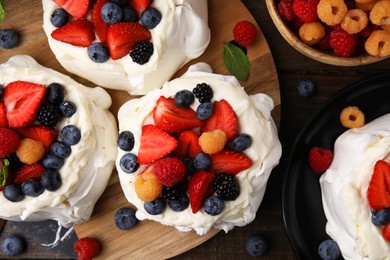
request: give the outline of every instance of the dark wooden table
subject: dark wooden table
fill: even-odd
[[[281,201],[282,197],[282,186],[284,174],[284,169],[294,141],[305,123],[321,104],[334,94],[351,84],[366,77],[384,73],[390,73],[390,58],[374,64],[356,67],[340,67],[319,63],[304,56],[291,47],[281,36],[275,27],[268,13],[264,0],[242,0],[256,19],[269,45],[274,58],[279,78],[282,109],[280,131],[280,137],[283,147],[283,154],[280,165],[271,173],[266,193],[255,220],[245,227],[235,229],[227,234],[221,232],[205,243],[175,258],[176,259],[251,259],[245,248],[245,243],[248,236],[258,233],[266,236],[270,243],[270,249],[262,259],[296,259],[287,237],[284,226]],[[0,241],[8,233],[24,233],[28,240],[28,251],[20,257],[27,258],[44,258],[48,259],[59,258],[63,259],[72,258],[72,243],[77,238],[74,234],[58,246],[52,249],[39,245],[46,241],[40,241],[33,235],[43,228],[38,225],[32,226],[8,222],[5,227],[0,237]],[[313,80],[317,86],[317,92],[313,97],[305,98],[298,95],[296,88],[297,82],[306,79]],[[47,242],[52,241],[56,228],[53,222],[53,230],[48,234]]]

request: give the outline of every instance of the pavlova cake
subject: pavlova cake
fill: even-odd
[[[322,200],[327,220],[326,231],[337,243],[345,259],[390,259],[390,155],[390,114],[387,114],[361,127],[351,129],[339,136],[335,143],[333,161],[328,170],[321,176],[320,181],[322,192]]]
[[[117,168],[122,189],[127,199],[137,208],[136,217],[141,220],[147,219],[156,221],[165,225],[174,226],[181,231],[195,230],[199,235],[205,235],[211,228],[222,229],[227,232],[236,226],[243,226],[253,221],[262,200],[271,171],[278,163],[281,155],[281,146],[271,112],[274,106],[273,100],[265,94],[259,94],[248,96],[235,77],[213,74],[209,64],[199,63],[191,66],[183,76],[165,83],[163,87],[152,91],[142,98],[130,100],[121,107],[118,113],[119,126]]]
[[[79,84],[69,77],[40,65],[31,56],[15,56],[0,66],[0,218],[18,221],[24,220],[33,221],[51,219],[57,220],[59,224],[66,227],[87,221],[91,214],[97,200],[103,192],[114,167],[117,150],[116,144],[117,130],[115,119],[107,109],[111,106],[111,98],[101,87],[89,88]]]
[[[51,49],[62,66],[69,71],[103,87],[127,91],[133,95],[145,94],[152,89],[160,87],[180,68],[190,60],[196,58],[202,54],[210,42],[210,31],[208,25],[207,0],[118,0],[114,1],[104,0],[91,1],[87,0],[42,0],[44,13],[43,26]]]

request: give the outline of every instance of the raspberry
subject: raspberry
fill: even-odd
[[[333,155],[332,151],[329,150],[324,148],[317,147],[315,146],[310,150],[309,155],[309,165],[312,170],[317,173],[321,173],[327,170],[329,167],[333,159]]]
[[[330,42],[330,34],[331,30],[330,28],[326,26],[325,29],[325,34],[321,41],[316,44],[316,46],[322,50],[329,50],[331,49]]]
[[[254,41],[256,37],[257,31],[256,27],[250,22],[246,21],[238,21],[233,29],[233,35],[236,42],[241,45],[245,47],[251,45]]]
[[[92,260],[95,256],[99,254],[100,250],[100,246],[97,240],[93,238],[89,237],[84,237],[86,238],[82,238],[77,241],[76,242],[74,246],[74,250],[77,255],[78,260]]]
[[[355,52],[358,42],[358,35],[352,35],[340,28],[336,29],[330,33],[330,44],[333,49],[335,54],[338,56],[345,57],[349,57]]]
[[[20,140],[18,135],[13,131],[9,129],[5,128],[0,128],[0,158],[1,158],[15,152],[19,145],[20,144]]]
[[[203,152],[209,154],[213,154],[218,152],[222,150],[227,142],[227,138],[225,132],[222,131],[218,129],[217,129],[215,130],[214,130],[202,133],[202,134],[199,138],[199,144],[202,149]]]
[[[365,43],[365,49],[370,55],[375,56],[384,57],[390,55],[390,32],[383,30],[376,30],[372,32],[372,33],[368,38]]]
[[[175,157],[165,157],[167,158],[163,158],[156,162],[151,166],[151,170],[157,177],[159,181],[166,186],[170,187],[174,185],[184,177],[186,172],[186,168],[181,160]]]
[[[143,173],[137,177],[135,184],[135,190],[137,195],[142,201],[149,202],[154,200],[159,197],[162,191],[163,186],[154,173],[150,172],[145,172]]]
[[[344,0],[320,0],[320,1],[317,7],[317,13],[320,20],[330,26],[333,26],[338,24],[342,21],[348,10]]]
[[[364,114],[358,107],[354,106],[349,106],[345,108],[344,108],[340,114],[340,120],[343,126],[347,128],[355,128],[363,126],[365,122],[365,118]]]
[[[293,9],[293,0],[281,0],[278,5],[278,7],[277,5],[278,11],[283,20],[288,21],[292,21],[295,19],[296,15]]]
[[[21,162],[25,163],[26,164],[33,164],[37,162],[44,157],[45,149],[42,143],[29,138],[25,138],[21,140],[20,145],[16,151],[16,153]]]
[[[308,45],[312,45],[316,44],[321,41],[325,34],[325,28],[320,22],[316,21],[309,23],[305,23],[300,27],[299,31],[299,35],[301,39],[304,43]]]
[[[317,10],[317,6],[319,2],[319,0],[293,0],[293,9],[297,17],[298,17],[304,22],[308,23],[316,21],[318,19]]]

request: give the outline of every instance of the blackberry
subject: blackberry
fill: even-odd
[[[52,104],[45,104],[41,106],[38,112],[37,119],[40,124],[44,126],[51,127],[55,127],[59,120],[59,114],[58,107]]]
[[[215,178],[213,185],[215,191],[218,197],[223,200],[227,200],[229,201],[234,200],[239,196],[240,192],[240,188],[233,175],[221,174]]]
[[[5,160],[6,158],[9,162],[9,168],[11,171],[12,172],[16,172],[25,165],[24,164],[24,163],[20,161],[20,160],[16,154],[15,152],[4,157]]]
[[[142,65],[148,62],[154,51],[154,48],[152,43],[148,41],[141,41],[137,43],[134,48],[129,54],[133,61],[141,65]]]
[[[178,200],[182,197],[181,196],[183,193],[181,186],[177,185],[170,187],[164,185],[162,191],[162,196],[164,199],[171,200]]]
[[[193,92],[196,98],[198,98],[199,102],[202,103],[206,102],[210,102],[213,96],[213,92],[210,86],[211,85],[209,85],[205,83],[199,83],[201,84],[197,84],[197,85],[193,90]]]

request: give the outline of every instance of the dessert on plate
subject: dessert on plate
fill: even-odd
[[[34,221],[50,219],[57,220],[60,225],[67,227],[88,221],[97,200],[103,192],[112,173],[117,152],[116,142],[117,132],[115,118],[108,110],[111,104],[111,99],[107,92],[100,87],[92,88],[85,87],[67,76],[38,64],[32,57],[19,55],[11,58],[0,66],[0,82],[1,86],[0,115],[0,218],[17,221]]]
[[[390,181],[390,114],[387,114],[361,127],[347,130],[336,140],[334,148],[334,159],[328,170],[321,176],[320,181],[324,209],[327,220],[326,231],[338,244],[345,259],[389,259],[390,253],[390,228],[388,212],[390,205],[389,187]]]
[[[121,185],[127,200],[137,208],[136,217],[141,220],[147,219],[159,222],[164,225],[174,226],[181,231],[195,230],[199,235],[204,235],[212,228],[228,231],[237,226],[243,226],[253,221],[262,200],[271,171],[278,164],[281,154],[281,146],[271,112],[274,106],[273,100],[267,95],[260,93],[248,96],[235,77],[216,74],[212,73],[210,66],[204,62],[193,65],[181,77],[165,83],[161,89],[156,89],[141,98],[128,101],[119,109],[118,116],[119,126],[117,168]]]
[[[119,1],[97,0],[99,1],[81,0],[64,1],[58,0],[42,0],[44,13],[43,18],[43,26],[51,49],[62,66],[67,70],[105,88],[123,90],[135,95],[142,95],[155,88],[161,87],[180,68],[189,61],[201,55],[209,44],[210,38],[210,31],[208,25],[207,0],[139,0]]]

